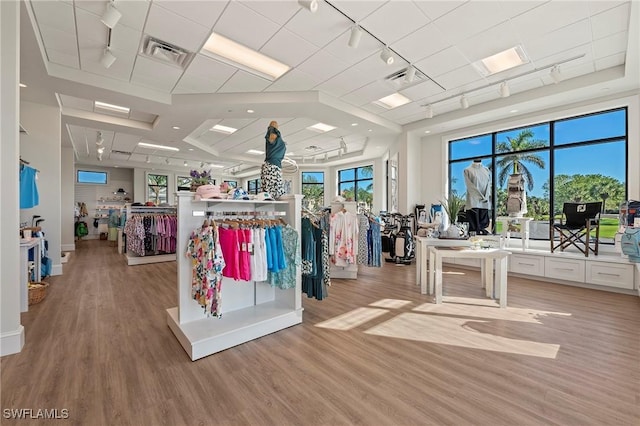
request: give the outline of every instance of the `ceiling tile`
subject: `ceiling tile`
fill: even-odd
[[[47,25],[69,33],[75,33],[74,7],[70,4],[58,1],[33,1],[29,3],[32,5],[38,25]]]
[[[103,53],[103,49],[89,48],[80,48],[80,54],[82,69],[85,71],[124,81],[129,81],[136,57],[135,53],[128,52],[115,49],[111,50],[113,55],[117,58],[110,68],[106,68],[99,63]]]
[[[153,123],[158,116],[155,114],[137,111],[131,111],[129,115],[129,118],[133,120],[142,122],[147,123]]]
[[[279,25],[244,5],[238,2],[231,2],[223,13],[221,18],[214,27],[215,32],[253,49],[258,50],[278,31]]]
[[[449,71],[453,70],[469,63],[468,59],[455,47],[450,47],[416,63],[415,65],[426,74],[431,77],[437,77]]]
[[[412,2],[406,1],[395,1],[386,3],[362,20],[360,24],[384,43],[393,47],[392,44],[420,28],[429,23],[430,19]],[[389,23],[397,23],[392,25]]]
[[[111,44],[112,48],[136,54],[138,51],[142,35],[142,33],[130,27],[122,26],[118,26],[111,32]]]
[[[170,92],[176,84],[182,73],[181,69],[150,59],[138,55],[132,75],[131,82],[147,87],[166,92]]]
[[[630,4],[625,4],[606,11],[591,17],[591,23],[593,34],[593,39],[596,40],[628,29],[630,14]]]
[[[132,152],[134,151],[138,143],[141,139],[141,137],[136,135],[132,135],[120,132],[117,132],[113,139],[112,149],[121,151]]]
[[[43,40],[43,42],[47,50],[54,49],[59,52],[65,53],[69,55],[75,55],[77,58],[77,41],[75,32],[68,32],[60,30],[55,27],[47,25],[40,25],[40,30]]]
[[[356,68],[352,67],[345,70],[337,75],[315,87],[315,89],[328,93],[338,98],[351,91],[366,84],[368,80],[366,73]]]
[[[512,94],[523,92],[530,90],[539,88],[543,86],[543,82],[541,78],[537,76],[530,76],[532,75],[515,80],[510,80],[509,83],[510,89]]]
[[[465,3],[468,0],[448,0],[444,1],[422,0],[414,0],[417,6],[423,11],[426,16],[432,20],[434,20],[442,16]]]
[[[460,88],[463,90],[469,90],[473,85],[473,83],[480,81],[484,79],[472,65],[466,65],[443,75],[438,77],[438,82],[448,90]]]
[[[335,56],[348,65],[352,65],[361,61],[380,50],[381,46],[380,42],[370,35],[365,31],[363,31],[360,42],[357,48],[352,48],[348,46],[351,30],[349,28],[339,36],[329,43],[323,50]]]
[[[211,28],[218,19],[227,4],[227,1],[202,1],[182,0],[178,1],[174,0],[154,0],[153,4],[158,5],[207,28]]]
[[[566,80],[595,72],[595,67],[594,63],[590,61],[590,62],[579,64],[575,66],[568,67],[564,67],[562,71],[563,80]]]
[[[524,47],[530,59],[536,61],[541,58],[573,48],[583,44],[591,39],[591,31],[589,19],[585,19],[544,35],[541,37],[527,42]]]
[[[588,15],[587,2],[581,1],[551,1],[511,19],[513,25],[522,41],[540,38],[543,35],[586,18]]]
[[[392,121],[397,122],[397,120],[408,115],[414,115],[420,113],[424,115],[426,110],[426,108],[422,106],[417,102],[413,102],[390,110],[382,114],[382,116]]]
[[[381,50],[379,50],[364,60],[353,66],[363,72],[367,75],[367,79],[361,83],[366,83],[373,80],[382,79],[408,66],[408,63],[400,59],[397,55],[393,55],[395,59],[394,63],[391,65],[387,65],[380,57]]]
[[[435,24],[449,40],[453,44],[473,36],[506,20],[505,12],[501,8],[499,2],[493,2],[475,1],[466,3],[436,20]]]
[[[336,0],[331,3],[338,9],[350,18],[353,22],[359,22],[379,8],[387,2],[387,0],[378,1],[370,0],[365,1],[357,0]]]
[[[70,54],[66,52],[59,51],[55,49],[47,49],[47,56],[50,62],[76,69],[80,69],[79,59],[77,54]]]
[[[63,107],[71,108],[76,109],[87,111],[93,111],[93,101],[87,99],[83,99],[75,97],[62,94],[59,94]]]
[[[322,50],[320,50],[313,55],[298,66],[297,69],[315,77],[320,82],[327,80],[349,67],[347,65],[335,57]]]
[[[450,46],[449,42],[434,24],[428,24],[393,44],[393,49],[408,60],[414,63],[433,54],[445,49]]]
[[[271,84],[271,82],[259,77],[253,75],[242,70],[238,70],[231,78],[227,80],[223,86],[217,91],[221,93],[240,92],[260,92],[262,91]]]
[[[593,51],[595,59],[606,57],[618,53],[625,52],[627,47],[628,39],[628,35],[627,30],[601,39],[595,40],[593,43]]]
[[[320,79],[311,75],[296,69],[292,69],[272,84],[272,85],[265,89],[265,91],[305,91],[311,89],[321,81]]]
[[[593,57],[592,52],[592,43],[587,43],[580,46],[542,58],[536,61],[536,68],[546,67],[550,67],[557,63],[565,61],[574,58],[571,62],[579,63],[583,63],[586,61],[592,61]],[[561,70],[566,64],[561,64],[560,68]]]
[[[194,75],[183,75],[174,89],[172,93],[175,94],[183,94],[206,93],[215,93],[219,86],[214,84],[209,80],[205,78]]]
[[[122,17],[117,25],[124,25],[139,31],[143,29],[151,3],[147,0],[138,0],[134,1],[117,1],[117,9],[122,13]]]
[[[596,60],[595,63],[596,71],[598,71],[619,65],[625,64],[626,53],[619,53],[613,55],[601,58]]]
[[[396,92],[393,86],[387,82],[379,81],[375,81],[353,91],[342,97],[341,99],[354,105],[360,106],[377,100],[384,97],[392,94]]]
[[[203,93],[215,93],[233,74],[236,70],[236,68],[220,62],[201,54],[197,54],[181,78],[173,93],[192,93],[197,92],[199,88]]]
[[[210,29],[198,24],[152,3],[144,30],[145,33],[161,40],[178,46],[192,52],[199,50],[206,40],[210,32]]]
[[[94,41],[100,42],[103,46],[107,46],[109,29],[100,20],[100,16],[95,15],[84,10],[78,9],[76,12],[76,19],[77,23],[80,47],[86,47],[93,44]],[[114,34],[118,27],[117,25],[112,31]]]
[[[402,94],[413,100],[418,100],[442,93],[443,89],[430,80],[427,80],[417,85],[398,91]]]
[[[95,15],[102,16],[106,9],[109,2],[106,0],[76,0],[72,3],[74,3],[76,7],[76,14],[79,9],[89,12]],[[118,8],[119,12],[120,10],[119,6]]]
[[[613,0],[607,0],[599,1],[595,0],[591,0],[587,2],[589,12],[593,15],[595,15],[606,10],[616,7],[622,4],[626,4],[630,3],[629,0],[623,0],[619,1]]]
[[[315,53],[319,49],[315,46],[285,28],[281,28],[259,51],[264,54],[280,61],[294,68],[303,61]]]
[[[531,1],[527,0],[520,0],[516,1],[510,0],[501,0],[500,5],[505,13],[507,18],[512,18],[525,12],[526,12],[547,2],[549,0],[535,0]]]
[[[306,9],[300,8],[296,14],[286,23],[285,27],[318,47],[323,47],[331,41],[350,28],[352,22],[331,7],[321,7],[327,5],[322,5],[318,9],[316,13],[309,13]]]
[[[283,25],[296,13],[301,9],[297,2],[276,0],[275,1],[265,0],[242,0],[240,3],[250,8],[274,22]]]

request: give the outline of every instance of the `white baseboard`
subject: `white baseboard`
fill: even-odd
[[[52,271],[51,276],[63,275],[63,269],[62,264],[52,265]]]
[[[0,334],[0,356],[10,355],[21,352],[25,342],[24,326],[20,325],[17,330],[10,332]]]
[[[62,244],[61,247],[61,251],[75,251],[75,244]]]

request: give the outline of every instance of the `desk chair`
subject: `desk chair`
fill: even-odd
[[[599,232],[599,222],[602,202],[590,202],[586,203],[564,203],[562,215],[561,219],[559,223],[554,223],[551,229],[551,252],[558,248],[563,250],[571,245],[577,248],[588,257],[590,251],[598,256]],[[595,240],[592,247],[590,232],[595,229],[596,233]],[[554,237],[557,230],[560,236],[560,240],[557,244]]]

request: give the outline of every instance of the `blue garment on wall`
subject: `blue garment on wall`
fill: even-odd
[[[20,208],[23,209],[35,207],[39,204],[39,196],[36,181],[36,169],[25,165],[21,165],[20,174]]]

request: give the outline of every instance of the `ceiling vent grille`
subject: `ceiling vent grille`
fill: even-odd
[[[141,53],[148,57],[176,66],[184,69],[192,55],[191,53],[179,47],[152,37],[150,36],[145,36],[143,43],[143,48]]]
[[[123,151],[117,150],[111,150],[111,153],[114,154],[119,154],[129,156],[133,155],[132,154],[132,152]]]
[[[420,71],[416,69],[416,71],[413,80],[410,82],[406,81],[406,76],[410,67],[407,67],[389,75],[383,79],[396,87],[400,87],[404,88],[413,86],[422,83],[422,82],[430,80],[425,74]]]

